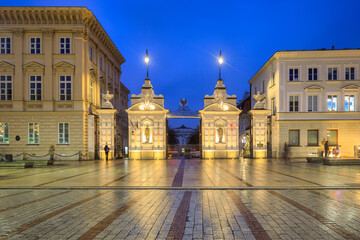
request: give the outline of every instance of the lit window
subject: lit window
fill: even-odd
[[[292,146],[299,146],[299,130],[289,130],[289,145]]]
[[[345,111],[355,111],[355,96],[353,95],[345,95]]]
[[[0,38],[0,54],[10,54],[11,52],[11,38]]]
[[[337,80],[337,68],[335,67],[331,68],[328,68],[328,80]]]
[[[315,82],[317,79],[317,68],[309,68],[308,71],[308,80],[310,81],[314,80]]]
[[[328,95],[328,111],[337,111],[337,104],[338,106],[337,99],[337,95]]]
[[[318,146],[318,130],[308,130],[308,146]]]
[[[308,96],[308,112],[317,112],[317,96]]]
[[[289,103],[289,111],[292,112],[298,112],[299,110],[299,96],[290,96]]]
[[[0,78],[0,100],[3,101],[11,101],[12,99],[12,76],[7,76],[1,75]]]
[[[289,81],[299,81],[299,75],[298,77],[299,69],[295,68],[290,68],[289,71]]]
[[[29,130],[28,135],[29,139],[28,143],[31,144],[39,144],[39,123],[29,123],[29,127],[28,125]]]
[[[59,133],[58,138],[59,136],[58,140],[58,143],[61,144],[69,144],[69,123],[59,123],[59,126],[58,131],[59,129],[58,135]]]
[[[327,135],[328,145],[330,146],[334,146],[338,145],[338,130],[327,130]]]
[[[33,101],[38,101],[42,100],[42,80],[41,76],[30,76],[30,100]]]
[[[345,80],[354,80],[355,78],[355,68],[353,67],[346,67],[345,70]]]
[[[9,133],[8,124],[6,123],[1,123],[0,121],[0,144],[9,144]]]
[[[30,54],[40,54],[41,52],[40,38],[30,38]]]
[[[60,76],[60,100],[63,101],[67,101],[71,100],[72,84],[71,80],[71,76]]]
[[[60,54],[70,54],[70,38],[60,38]]]

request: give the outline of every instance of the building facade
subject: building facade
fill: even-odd
[[[360,86],[360,50],[356,49],[334,50],[326,50],[322,49],[310,51],[280,51],[275,53],[258,71],[250,80],[252,97],[257,94],[263,96],[265,109],[269,110],[265,127],[266,137],[267,157],[281,157],[286,149],[289,157],[306,157],[314,155],[320,155],[324,149],[323,144],[327,140],[331,150],[339,147],[341,157],[354,157],[354,150],[360,143],[360,98],[359,94]],[[254,109],[255,102],[252,98],[252,109]]]
[[[89,159],[95,159],[98,155],[99,149],[103,148],[98,139],[99,131],[97,110],[101,108],[103,102],[102,95],[108,91],[115,96],[112,100],[113,107],[121,113],[121,104],[128,93],[121,84],[120,80],[121,72],[121,65],[125,60],[110,38],[92,13],[86,7],[0,7],[0,114],[0,153],[18,155],[24,152],[31,154],[42,155],[47,154],[50,145],[55,145],[56,153],[61,155],[60,159],[77,159],[76,153],[80,151]],[[112,152],[115,146],[110,146]],[[122,134],[118,127],[118,134]]]

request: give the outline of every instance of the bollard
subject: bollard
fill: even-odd
[[[82,161],[83,159],[82,151],[80,151],[78,152],[79,156],[79,161]]]

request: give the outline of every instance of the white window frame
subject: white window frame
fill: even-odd
[[[356,111],[356,95],[352,93],[346,93],[344,96],[344,111],[348,112],[352,112]],[[353,110],[350,109],[350,97],[352,96],[354,100],[353,105]],[[349,110],[346,110],[346,99],[348,95],[349,99]]]
[[[344,80],[348,80],[352,81],[352,80],[356,80],[356,67],[354,66],[345,66],[344,71]],[[353,79],[351,79],[351,73],[350,69],[353,68],[354,70],[354,75]],[[349,68],[349,79],[346,79],[347,68],[348,70]]]
[[[326,108],[328,112],[340,111],[339,110],[339,98],[340,94],[334,93],[328,93],[326,97]],[[328,105],[329,96],[333,96],[331,98],[331,110],[329,110]],[[337,109],[333,110],[334,99],[333,101],[335,95],[336,97],[336,108]]]
[[[314,94],[311,94],[307,95],[307,112],[319,112],[319,96]],[[311,96],[311,111],[309,111],[309,99]],[[317,103],[318,104],[314,105],[314,97],[316,97],[316,101]],[[316,106],[316,111],[314,111],[314,107]]]
[[[340,70],[339,66],[327,66],[327,73],[326,71],[327,76],[327,80],[330,81],[338,81],[339,79],[340,73],[339,69]],[[332,69],[331,74],[331,79],[329,79],[329,69]],[[334,79],[334,69],[336,69],[336,79]]]
[[[297,82],[301,81],[301,68],[296,66],[292,66],[288,68],[288,81],[291,82]],[[298,72],[298,77],[296,81],[294,77],[295,76],[295,72],[293,72],[293,80],[290,80],[290,70],[294,70],[292,71],[297,70]]]
[[[34,144],[36,145],[40,144],[40,127],[38,122],[29,122],[28,125],[28,144]],[[36,140],[35,132],[34,129],[35,131],[35,126],[37,123],[38,129],[37,127],[38,133],[37,143]],[[34,128],[33,126],[33,132],[30,132],[30,124],[33,124]],[[30,135],[33,134],[34,141],[30,141]]]
[[[72,92],[73,94],[72,87],[73,87],[72,80],[72,76],[70,75],[60,75],[59,78],[59,101],[70,101],[72,100]],[[65,79],[65,83],[64,81],[65,86],[64,90],[64,94],[61,94],[61,89],[62,91],[61,84],[62,83],[61,79],[63,76]],[[68,91],[67,84],[70,83],[70,99],[66,99],[67,95],[67,89]],[[65,99],[63,100],[61,98],[62,95],[66,96],[65,97]],[[70,77],[70,82],[67,81],[67,78]]]
[[[58,125],[58,144],[61,144],[66,145],[70,144],[70,123],[66,122],[59,122]],[[67,134],[68,138],[67,139],[67,143],[66,140],[66,136],[65,138],[66,134],[65,127],[67,124]],[[60,125],[62,125],[63,132],[60,131]],[[62,140],[62,141],[59,140],[63,139]]]
[[[307,73],[308,77],[308,81],[313,81],[318,81],[319,79],[319,68],[315,66],[310,66],[312,67],[308,67],[308,71]],[[315,76],[314,73],[314,69],[316,69],[316,77],[317,79],[315,80],[314,77]],[[312,71],[311,77],[312,79],[310,80],[310,75],[309,70],[311,69]]]
[[[11,54],[12,44],[12,39],[9,37],[1,37],[0,40],[0,54]],[[9,39],[9,43],[7,43],[7,39]],[[9,47],[6,45],[9,44]]]
[[[59,37],[59,54],[71,54],[71,38],[69,37]],[[66,39],[69,39],[69,52],[65,51],[67,50],[66,45]],[[64,43],[61,43],[61,39],[64,39]],[[62,48],[64,51],[64,53],[61,53]],[[61,45],[64,44],[63,46]]]
[[[300,112],[300,95],[292,94],[290,94],[288,99],[289,107],[289,109],[288,107],[289,112]],[[295,99],[297,96],[298,102],[297,100],[298,104],[298,111],[295,111],[295,101],[296,103]],[[293,99],[294,101],[293,100],[294,104],[293,107],[293,111],[290,110],[291,104],[291,97],[295,98]]]
[[[1,128],[2,128],[0,132],[0,136],[2,135],[2,139],[0,138],[0,145],[3,144],[9,144],[10,140],[9,133],[9,124],[5,122],[0,122]],[[6,142],[5,138],[9,139]]]
[[[11,75],[0,75],[0,101],[7,101],[12,101],[13,97],[13,80],[12,82],[13,76]],[[12,85],[11,86],[10,90],[11,90],[10,98],[9,99],[8,89],[9,91],[8,84]],[[3,88],[2,89],[1,84],[5,84],[5,87]],[[2,98],[3,95],[6,98],[3,100]],[[10,77],[10,80],[7,79]],[[4,78],[4,80],[1,79]],[[1,92],[5,91],[4,92],[4,93]]]
[[[43,97],[43,85],[42,83],[43,79],[42,75],[29,75],[29,101],[42,101]],[[34,96],[35,94],[35,100],[31,100],[31,88],[32,90],[31,86],[32,80],[31,82],[31,77],[35,77],[36,81],[35,79],[35,91]],[[41,86],[40,91],[41,89],[41,98],[40,100],[36,99],[37,97],[37,93],[36,93],[38,89],[37,86],[37,77],[40,77],[41,78],[40,82]]]
[[[29,40],[29,53],[32,54],[41,54],[41,38],[39,37],[30,37]],[[38,39],[39,41],[39,46],[40,44],[39,48],[37,48],[36,44],[37,46],[36,40]],[[30,40],[35,39],[35,43],[30,42],[32,41]],[[34,50],[34,53],[32,53],[32,50]]]

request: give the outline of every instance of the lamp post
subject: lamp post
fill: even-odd
[[[219,59],[218,57],[219,67],[219,79],[221,79],[221,65],[224,61],[221,55],[221,51],[220,49]]]
[[[146,61],[147,67],[147,80],[148,78],[148,70],[149,62],[148,51],[146,48],[146,57],[144,59],[145,63]]]

